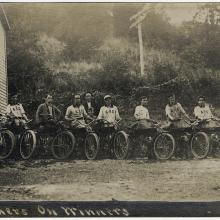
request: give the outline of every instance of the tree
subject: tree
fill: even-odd
[[[34,31],[32,26],[27,18],[30,11],[26,13],[17,14],[18,12],[15,6],[11,9],[9,18],[10,20],[11,31],[8,34],[7,44],[8,46],[7,52],[8,60],[8,69],[9,89],[9,93],[13,93],[20,92],[23,99],[28,99],[32,100],[35,96],[38,90],[46,85],[50,79],[50,72],[46,66],[44,61],[43,56],[41,56],[40,48],[38,44],[39,36],[38,32]]]
[[[220,40],[219,42],[220,36],[220,8],[219,4],[213,4],[215,3],[211,4],[205,4],[201,6],[196,14],[195,14],[191,30],[189,34],[189,36],[192,40],[192,42],[196,52],[200,55],[201,55],[202,59],[205,64],[206,67],[210,68],[219,69],[220,67],[219,59],[220,55]],[[194,43],[197,42],[196,44]]]

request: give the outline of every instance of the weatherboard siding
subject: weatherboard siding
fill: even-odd
[[[8,99],[7,77],[7,73],[6,56],[6,37],[4,28],[1,22],[0,23],[0,112],[2,113],[4,112],[7,105]]]

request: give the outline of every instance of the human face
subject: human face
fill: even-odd
[[[86,95],[85,99],[86,99],[87,102],[91,102],[92,97],[90,96],[92,95]]]
[[[213,114],[215,114],[215,107],[212,105],[210,105],[210,109]]]
[[[200,107],[204,107],[205,106],[205,102],[204,98],[199,98],[198,103],[198,104]]]
[[[74,98],[75,102],[75,105],[79,106],[81,102],[81,101],[80,97],[76,97]]]
[[[173,95],[174,96],[170,96],[168,100],[169,100],[169,104],[172,105],[176,104],[175,103],[175,96]]]
[[[46,99],[46,104],[50,106],[52,105],[53,100],[51,98],[47,98],[49,99]]]
[[[112,102],[111,98],[107,98],[106,100],[105,98],[105,105],[107,106],[111,106],[111,102]]]
[[[141,105],[143,106],[147,106],[148,101],[147,98],[145,98],[141,100]]]

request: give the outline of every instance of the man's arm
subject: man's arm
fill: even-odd
[[[150,118],[149,112],[147,108],[146,120],[149,122],[156,124],[158,122]]]
[[[115,111],[116,115],[115,116],[116,121],[122,120],[121,119],[121,118],[119,114],[118,108],[116,106],[115,109],[116,113]]]
[[[147,108],[146,117],[146,121],[154,123],[157,123],[155,120],[151,119],[149,113],[148,109]]]
[[[60,119],[61,117],[61,111],[58,109],[60,108],[58,108],[54,105],[53,107],[58,116],[57,118]]]
[[[169,120],[173,121],[174,119],[171,115],[170,107],[167,105],[165,109],[165,111],[166,115]]]
[[[139,109],[138,105],[135,109],[134,116],[136,120],[139,120]]]
[[[70,110],[71,112],[70,107],[68,107],[66,111],[65,118],[65,120],[69,121],[73,121],[72,117],[71,119],[70,116]]]
[[[10,116],[11,112],[11,110],[10,105],[7,105],[5,113],[6,113],[6,116]]]
[[[84,106],[82,104],[83,112],[83,116],[84,118],[92,120],[92,119],[87,113]]]
[[[101,107],[98,115],[97,119],[104,119],[103,111],[103,107]]]
[[[199,120],[200,118],[200,114],[199,109],[200,108],[196,107],[194,109],[194,114],[195,118]]]
[[[36,112],[35,116],[35,120],[37,124],[40,123],[40,115],[42,111],[42,105],[39,105]]]
[[[20,106],[22,117],[26,120],[24,121],[28,121],[28,119],[25,112],[23,107],[21,103]]]
[[[182,114],[189,120],[191,120],[189,116],[185,111],[179,102],[178,105]]]
[[[27,120],[28,122],[28,119],[25,113],[23,113],[22,116],[26,122]]]

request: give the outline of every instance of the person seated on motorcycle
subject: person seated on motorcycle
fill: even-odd
[[[8,120],[12,121],[12,125],[16,130],[20,128],[27,128],[26,123],[28,120],[27,116],[26,115],[23,107],[21,103],[18,102],[18,96],[17,94],[11,97],[11,102],[6,108],[6,116],[10,119]]]
[[[96,108],[97,108],[95,104],[94,100],[91,93],[86,93],[85,96],[85,100],[83,101],[83,105],[87,113],[89,114],[90,111],[90,115],[92,118],[95,114],[97,117],[97,112]]]
[[[105,105],[101,107],[99,114],[97,118],[99,120],[103,120],[105,127],[112,127],[116,126],[118,121],[122,119],[121,118],[119,114],[118,109],[115,105],[112,104],[112,97],[109,95],[105,95],[104,98]]]
[[[150,119],[149,112],[147,108],[148,99],[145,96],[141,98],[141,104],[137,106],[136,105],[134,116],[137,121],[138,122],[133,125],[133,128],[140,129],[152,128],[156,121]]]
[[[174,126],[175,127],[181,127],[182,125],[182,120],[181,122],[182,116],[183,116],[189,120],[190,122],[191,120],[190,118],[183,108],[180,103],[177,102],[174,94],[173,94],[168,97],[168,101],[169,101],[167,105],[166,106],[165,111],[167,119],[167,123],[166,127]]]
[[[81,103],[81,99],[80,95],[75,95],[73,100],[73,104],[67,108],[65,116],[65,119],[70,122],[71,122],[71,127],[74,128],[81,128],[85,127],[85,119],[92,119],[87,113],[84,107]]]
[[[49,129],[53,129],[59,119],[60,119],[61,115],[61,111],[54,105],[53,104],[53,98],[51,95],[47,95],[44,100],[45,100],[45,102],[39,105],[37,109],[35,117],[36,123],[39,127],[40,130]]]
[[[198,99],[198,104],[194,109],[194,114],[197,120],[201,121],[202,122],[207,122],[212,119],[212,120],[219,121],[220,119],[214,116],[211,111],[209,106],[205,101],[205,97],[203,96],[199,96]]]

